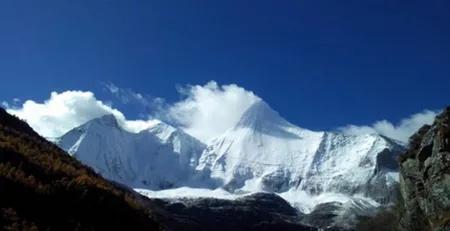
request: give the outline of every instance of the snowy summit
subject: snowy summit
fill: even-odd
[[[227,198],[259,192],[271,192],[279,194],[302,212],[307,213],[313,211],[315,206],[327,202],[335,202],[344,203],[356,200],[364,201],[374,206],[390,202],[389,192],[394,189],[397,181],[397,171],[394,158],[403,148],[396,142],[378,134],[364,135],[346,135],[334,132],[311,131],[294,125],[284,119],[265,102],[260,100],[249,107],[237,124],[208,144],[204,144],[181,130],[163,122],[157,123],[151,127],[138,133],[132,133],[122,129],[112,115],[98,118],[70,131],[59,139],[58,145],[105,177],[138,189],[142,194],[158,197],[173,197],[179,188],[184,196],[188,196],[190,188],[193,196],[222,197],[216,192],[226,192]]]

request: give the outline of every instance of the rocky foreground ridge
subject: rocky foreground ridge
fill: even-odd
[[[450,107],[447,107],[441,114],[437,116],[434,123],[430,126],[424,126],[414,135],[410,139],[410,149],[400,158],[400,188],[403,201],[403,212],[398,230],[405,231],[446,231],[450,230]]]

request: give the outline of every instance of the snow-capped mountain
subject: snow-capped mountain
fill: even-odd
[[[68,152],[106,177],[141,190],[145,195],[155,195],[154,191],[172,188],[169,192],[177,194],[176,188],[180,187],[184,192],[190,188],[202,188],[202,196],[210,190],[212,198],[219,187],[234,195],[264,191],[277,193],[304,213],[314,211],[314,207],[320,204],[335,202],[346,206],[350,204],[375,207],[391,201],[390,194],[396,185],[397,172],[396,155],[404,148],[396,142],[376,134],[352,136],[333,132],[317,132],[298,127],[288,122],[261,100],[253,104],[243,115],[236,125],[208,144],[204,144],[181,130],[160,121],[153,126],[138,133],[130,133],[121,128],[114,117],[110,115],[95,119],[69,132],[60,138],[58,144]]]
[[[112,180],[134,187],[141,187],[153,189],[158,189],[175,187],[182,182],[190,182],[200,154],[205,147],[202,143],[182,131],[162,122],[158,122],[153,126],[138,133],[131,133],[121,128],[113,115],[105,115],[105,116],[92,120],[81,126],[71,130],[59,139],[58,145],[72,155],[91,167],[104,176]]]
[[[396,181],[396,155],[402,148],[399,144],[385,137],[375,134],[355,136],[351,136],[330,132],[316,132],[300,128],[288,122],[271,109],[265,102],[259,101],[249,108],[235,127],[229,130],[210,144],[203,154],[199,162],[198,170],[210,169],[212,178],[221,180],[226,190],[244,192],[267,191],[285,194],[285,198],[289,200],[295,200],[295,192],[305,192],[311,195],[318,195],[324,193],[333,193],[347,195],[363,195],[381,203],[389,200],[389,193]]]

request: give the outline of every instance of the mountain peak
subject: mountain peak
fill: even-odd
[[[245,127],[250,128],[257,129],[268,126],[268,125],[272,126],[277,125],[284,125],[289,124],[285,119],[280,116],[278,112],[274,111],[267,103],[262,100],[259,100],[249,107],[242,116],[239,121],[235,126],[239,128]]]
[[[116,118],[113,114],[107,114],[100,117],[94,119],[88,122],[89,123],[94,123],[96,124],[105,126],[110,127],[119,127],[118,122]]]

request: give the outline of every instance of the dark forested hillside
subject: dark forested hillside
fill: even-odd
[[[150,211],[141,207],[140,196],[126,189],[105,180],[90,169],[68,155],[59,148],[38,135],[24,122],[9,114],[4,110],[0,108],[0,230],[156,230],[161,229]]]

